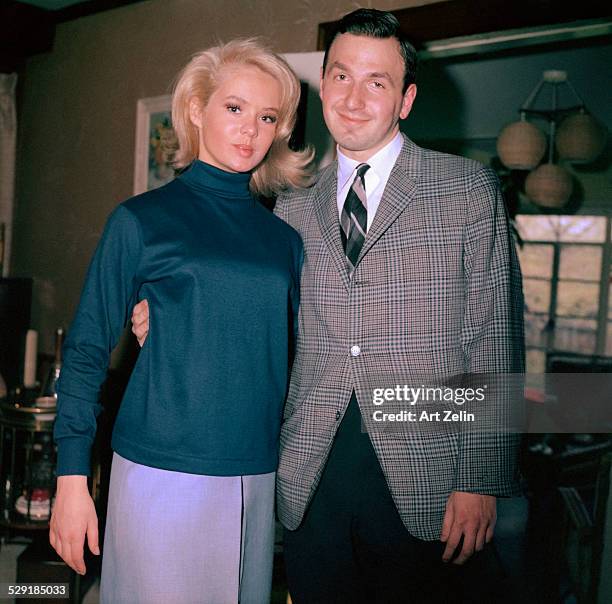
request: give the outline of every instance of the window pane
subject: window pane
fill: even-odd
[[[597,317],[597,313],[599,290],[599,284],[578,283],[574,282],[560,281],[558,285],[557,302],[557,316]]]
[[[524,319],[525,325],[525,341],[527,346],[541,346],[545,347],[547,343],[546,340],[547,333],[544,331],[548,320],[548,315],[536,315],[529,313],[525,313]]]
[[[560,241],[569,242],[595,242],[600,243],[605,241],[606,237],[606,217],[602,216],[559,216],[558,231],[560,235]]]
[[[596,346],[596,339],[597,323],[595,320],[573,319],[558,318],[556,321],[554,344],[554,348],[558,350],[579,352],[589,354],[594,354]]]
[[[538,215],[517,215],[516,220],[519,232],[524,240],[556,241],[573,242],[604,242],[606,235],[606,218],[602,216],[578,216]]]
[[[526,278],[523,283],[526,311],[531,312],[548,312],[550,299],[550,282]]]
[[[526,350],[526,371],[528,374],[533,373],[544,373],[546,365],[546,355],[545,351],[541,350],[531,349]]]
[[[522,249],[518,248],[518,254],[522,272],[524,277],[538,277],[550,279],[552,275],[553,245],[525,244]]]
[[[561,250],[560,263],[560,278],[570,278],[599,281],[601,273],[602,251],[602,247],[575,245],[570,246],[563,246]]]
[[[543,241],[557,241],[557,233],[555,229],[555,222],[551,221],[552,216],[538,215],[516,215],[516,222],[521,238],[526,241],[530,240]]]
[[[606,355],[612,356],[612,321],[608,323],[607,329],[606,346]]]

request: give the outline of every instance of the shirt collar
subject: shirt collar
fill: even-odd
[[[386,145],[367,160],[363,162],[352,159],[343,154],[337,146],[338,168],[337,174],[338,180],[338,190],[342,189],[347,185],[348,181],[354,179],[354,172],[357,166],[361,163],[366,163],[371,167],[366,174],[373,173],[378,176],[379,182],[386,183],[398,157],[403,147],[403,137],[399,131],[394,138]]]

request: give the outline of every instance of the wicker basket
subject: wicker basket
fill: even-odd
[[[540,206],[548,208],[562,208],[568,201],[573,189],[572,175],[562,167],[549,163],[540,166],[529,174],[525,182],[525,190],[528,197],[532,202]]]
[[[546,150],[546,138],[544,134],[539,128],[527,121],[518,121],[508,125],[502,129],[497,140],[497,152],[500,159],[505,166],[510,169],[530,170],[539,164],[543,157]]]
[[[566,117],[559,126],[556,137],[556,145],[559,156],[573,163],[589,163],[595,160],[603,151],[606,141],[606,130],[590,115],[583,112]]]

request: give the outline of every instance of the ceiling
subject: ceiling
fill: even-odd
[[[46,12],[57,22],[65,21],[95,13],[142,1],[143,0],[5,0],[8,4],[25,5],[31,8]]]
[[[48,10],[52,10],[53,11],[61,9],[74,4],[82,3],[85,0],[21,0],[22,3],[31,5]]]
[[[579,38],[611,36],[612,32],[612,3],[608,0],[580,0],[569,3],[560,3],[555,0],[447,0],[442,2],[393,11],[400,21],[403,30],[424,55],[446,56],[470,53],[480,54],[506,46],[545,44]],[[1,0],[0,5],[0,72],[20,71],[29,56],[52,50],[56,24],[142,1],[136,0]],[[321,23],[319,29],[319,49],[323,46],[333,27],[333,23]],[[446,44],[443,49],[430,47],[439,40]],[[556,30],[551,32],[551,26],[563,25],[561,33]],[[529,37],[525,38],[525,29],[529,30]],[[503,32],[502,43],[497,40]],[[571,26],[570,32],[566,31],[566,25]]]

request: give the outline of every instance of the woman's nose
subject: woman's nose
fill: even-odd
[[[257,132],[257,119],[248,119],[243,122],[241,129],[241,133],[248,136],[256,136]]]

